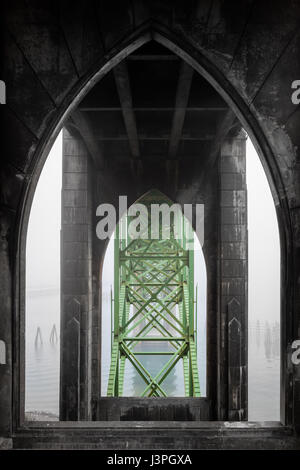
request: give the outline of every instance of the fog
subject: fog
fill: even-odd
[[[40,410],[50,412],[57,416],[59,395],[59,341],[55,351],[52,347],[51,355],[47,353],[44,344],[44,359],[37,355],[37,351],[33,346],[37,328],[41,328],[43,338],[48,338],[52,327],[56,325],[59,335],[60,241],[61,214],[62,154],[62,133],[60,133],[53,146],[42,171],[33,200],[28,226],[26,256],[26,410]],[[273,325],[280,320],[280,256],[278,228],[274,204],[268,183],[262,166],[250,139],[248,139],[246,164],[247,172],[248,204],[248,311],[250,339],[249,344],[249,419],[279,419],[279,348],[272,360],[270,356],[270,341],[269,326],[265,328],[266,321]],[[197,275],[200,317],[199,326],[203,329],[200,342],[199,357],[203,366],[205,360],[205,322],[200,320],[205,318],[206,281],[205,270],[201,268]],[[113,282],[113,244],[110,242],[105,259],[103,299],[106,303],[104,324],[110,323],[110,287]],[[204,365],[200,371],[202,390],[205,390]],[[258,331],[252,327],[259,321],[262,328]],[[45,391],[40,389],[37,384],[45,385]],[[261,342],[265,336],[265,344],[263,348]],[[198,264],[203,263],[203,258],[199,258]],[[42,374],[46,375],[45,379],[41,380]],[[56,294],[44,294],[52,291]],[[41,372],[37,373],[40,366]]]
[[[61,197],[62,175],[62,131],[57,138],[53,146],[45,163],[37,185],[32,204],[28,226],[26,252],[26,285],[28,290],[33,290],[55,288],[59,288],[60,284],[60,240],[61,218]]]
[[[278,228],[274,204],[268,183],[262,166],[250,139],[247,139],[247,177],[248,199],[248,230],[249,244],[248,248],[249,262],[249,319],[253,321],[279,320],[280,290],[280,256]],[[62,157],[62,135],[60,132],[46,161],[37,186],[30,215],[27,238],[26,268],[26,283],[29,290],[33,289],[58,288],[60,284],[60,241],[61,207]]]
[[[280,315],[280,247],[278,226],[274,203],[266,176],[261,163],[254,147],[249,138],[247,140],[247,152],[246,165],[248,197],[248,306],[249,321],[255,322],[260,319],[260,322],[271,321],[279,321]]]

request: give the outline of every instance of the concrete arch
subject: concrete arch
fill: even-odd
[[[99,80],[125,57],[145,43],[153,39],[170,49],[190,64],[193,68],[207,79],[229,104],[237,115],[253,141],[259,154],[267,175],[274,199],[277,211],[281,239],[282,255],[282,291],[286,300],[282,302],[283,344],[283,351],[291,338],[291,319],[287,314],[292,311],[293,292],[288,273],[293,272],[292,258],[291,254],[292,246],[292,230],[287,195],[280,170],[267,138],[262,129],[255,114],[255,109],[251,110],[244,99],[219,69],[192,44],[182,39],[175,33],[157,23],[150,22],[129,35],[109,54],[104,57],[75,84],[51,119],[49,125],[42,135],[30,164],[28,173],[32,175],[23,194],[23,201],[18,213],[16,251],[20,257],[16,261],[16,286],[20,289],[18,298],[23,298],[22,291],[25,284],[24,272],[25,262],[24,255],[25,251],[27,226],[31,204],[38,178],[49,151],[62,126],[65,119],[76,107],[80,101]],[[16,325],[23,325],[25,312],[22,303],[18,311],[18,301],[16,305]],[[282,422],[291,421],[285,412],[286,404],[285,396],[288,391],[284,384],[282,390],[283,395]],[[283,383],[287,382],[285,375],[285,363],[283,360],[282,371],[282,379]],[[15,392],[20,399],[18,381],[15,385]],[[15,379],[19,380],[18,374]],[[19,334],[17,328],[15,333]]]

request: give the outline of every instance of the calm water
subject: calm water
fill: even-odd
[[[249,325],[249,353],[248,357],[249,375],[249,383],[248,387],[249,401],[249,420],[253,421],[257,420],[280,421],[280,330],[279,323],[271,323],[265,322],[261,324],[257,322]]]
[[[31,292],[27,299],[26,336],[26,384],[25,407],[26,413],[42,414],[37,419],[58,418],[59,400],[59,319],[60,304],[59,291]],[[280,356],[279,325],[274,323],[249,324],[249,420],[279,420],[279,362]],[[104,307],[103,344],[102,395],[105,395],[109,370],[110,352],[110,299],[108,295],[104,299]],[[127,364],[125,372],[124,396],[138,396],[144,388],[144,383],[135,371],[131,364]],[[171,396],[184,396],[182,364],[179,362],[164,384],[165,391]],[[205,396],[205,327],[199,324],[198,356],[201,391]],[[157,373],[167,359],[158,362],[157,357],[139,357],[151,373]],[[51,343],[50,337],[54,324],[58,335]],[[41,334],[36,335],[39,328]]]
[[[58,417],[59,389],[59,344],[60,298],[59,291],[51,290],[45,291],[36,291],[32,292],[27,296],[26,307],[26,357],[25,408],[26,412],[42,412],[52,414]],[[55,325],[58,337],[56,341],[50,342],[50,337],[53,325]],[[41,335],[36,336],[39,327]]]

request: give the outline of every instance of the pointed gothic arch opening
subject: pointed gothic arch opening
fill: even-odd
[[[126,244],[130,243],[130,256],[137,256],[137,263],[129,267],[129,259],[123,266],[124,285],[128,285],[128,292],[124,295],[129,297],[127,327],[128,335],[140,336],[140,342],[136,341],[136,347],[133,349],[129,341],[128,347],[133,351],[137,350],[137,356],[132,355],[128,361],[124,354],[121,388],[116,391],[112,385],[116,371],[110,369],[115,365],[111,362],[112,358],[114,323],[114,309],[120,310],[120,298],[116,306],[115,291],[115,277],[120,275],[114,268],[118,246],[115,241],[116,229],[112,234],[106,250],[102,271],[102,351],[101,396],[146,396],[150,393],[143,394],[149,370],[155,375],[162,369],[165,373],[164,365],[176,350],[174,339],[162,341],[164,336],[178,335],[184,327],[179,317],[185,314],[182,302],[184,294],[180,295],[179,283],[176,287],[173,280],[161,279],[162,274],[166,269],[166,265],[172,261],[167,259],[172,251],[174,267],[180,260],[179,245],[174,235],[164,243],[161,239],[151,240],[151,204],[166,205],[173,208],[169,214],[180,214],[180,219],[177,223],[182,223],[184,217],[180,208],[173,205],[172,201],[158,191],[150,190],[133,204],[118,223],[118,237],[121,230],[127,230],[128,214],[137,211],[136,218],[140,217],[137,204],[143,204],[147,213],[147,234],[136,234],[136,247],[125,239],[122,243],[121,254],[126,250]],[[193,275],[190,281],[193,285],[193,291],[195,343],[195,360],[197,360],[197,380],[199,384],[199,390],[194,396],[206,397],[206,266],[201,244],[193,228],[188,228],[193,231],[193,243],[190,247],[193,253]],[[179,359],[162,381],[162,388],[157,395],[181,397],[188,396],[193,392],[188,389],[188,367],[188,349],[184,359]],[[179,265],[176,277],[178,284],[183,274],[183,267]],[[153,260],[153,252],[158,253],[162,260]],[[148,341],[153,337],[159,336],[159,341]],[[149,296],[153,297],[152,302],[146,303]],[[142,270],[148,281],[142,279]],[[174,243],[173,249],[165,244]],[[190,223],[185,219],[186,230]],[[165,306],[160,297],[167,300]],[[169,217],[168,212],[164,212],[164,217]],[[111,387],[108,386],[111,374]],[[168,218],[166,226],[171,225]],[[142,258],[137,254],[143,252]],[[149,260],[144,257],[147,252]],[[120,351],[118,359],[122,356]],[[166,259],[162,259],[165,253]],[[127,336],[123,330],[123,335]]]
[[[101,315],[98,311],[101,295],[98,290],[98,277],[94,274],[98,271],[99,261],[103,263],[104,245],[100,243],[92,257],[90,250],[94,250],[91,240],[94,236],[92,229],[93,211],[92,200],[88,200],[88,185],[92,184],[95,189],[93,196],[96,200],[99,196],[111,203],[116,203],[116,196],[122,193],[122,183],[124,189],[124,173],[129,182],[124,192],[131,203],[136,199],[136,192],[141,192],[139,177],[143,182],[142,189],[149,187],[153,174],[153,161],[151,157],[157,158],[161,153],[160,149],[155,156],[145,152],[146,157],[142,163],[140,158],[132,158],[135,154],[139,137],[133,124],[133,111],[142,118],[146,108],[150,108],[149,103],[137,106],[122,106],[122,98],[128,105],[128,85],[126,79],[128,72],[122,63],[116,63],[133,51],[137,44],[122,51],[106,68],[115,67],[113,74],[114,86],[118,94],[119,106],[109,106],[101,105],[102,111],[93,109],[89,105],[99,92],[101,101],[105,92],[105,86],[101,97],[101,82],[96,87],[97,75],[84,91],[77,94],[72,105],[73,113],[70,108],[70,118],[66,125],[64,140],[65,172],[63,189],[65,197],[62,209],[66,217],[63,221],[64,235],[71,237],[66,241],[64,254],[72,252],[71,257],[64,260],[68,262],[73,261],[80,264],[79,255],[81,248],[90,254],[86,257],[88,263],[84,270],[85,274],[82,278],[83,283],[72,275],[62,283],[63,295],[77,298],[81,297],[80,307],[76,313],[69,298],[62,301],[62,310],[71,305],[70,317],[65,325],[77,315],[80,328],[85,334],[80,338],[81,346],[81,361],[76,370],[80,377],[78,383],[74,383],[72,376],[66,387],[76,389],[76,405],[70,414],[64,411],[69,396],[69,391],[61,402],[61,418],[65,420],[71,419],[94,419],[98,415],[94,411],[97,407],[97,392],[101,386],[100,373],[101,354],[99,344]],[[203,194],[199,193],[199,187],[195,187],[196,179],[205,187],[206,197],[206,204],[211,214],[216,210],[220,210],[226,220],[233,220],[243,216],[244,211],[242,191],[246,188],[238,189],[227,174],[234,174],[234,181],[244,182],[243,172],[240,165],[245,143],[245,135],[239,133],[242,126],[228,112],[227,100],[231,104],[249,133],[258,139],[264,151],[261,158],[268,156],[264,161],[268,176],[276,178],[276,169],[272,162],[272,157],[264,138],[259,133],[251,116],[244,114],[242,103],[233,102],[233,98],[227,95],[221,85],[222,79],[216,75],[213,79],[213,68],[211,64],[197,62],[197,57],[181,48],[164,35],[156,32],[153,36],[159,43],[170,49],[173,56],[178,55],[203,74],[202,77],[208,78],[208,82],[201,77],[205,92],[213,90],[207,83],[213,85],[226,100],[216,107],[222,114],[220,127],[218,129],[219,135],[215,134],[213,138],[201,134],[195,139],[192,133],[194,129],[191,117],[189,122],[191,134],[189,138],[178,138],[178,126],[183,126],[186,116],[177,111],[183,107],[179,96],[173,117],[174,106],[164,105],[164,113],[171,112],[171,133],[167,140],[164,135],[159,135],[156,140],[163,143],[170,139],[167,155],[162,165],[157,159],[155,163],[158,181],[162,183],[162,172],[164,180],[162,186],[174,200],[175,187],[178,193],[177,198],[181,203],[192,201],[202,200]],[[209,290],[207,315],[212,318],[208,333],[208,366],[210,370],[208,388],[209,396],[213,403],[213,419],[226,419],[235,420],[247,418],[247,412],[241,414],[241,402],[246,403],[246,391],[241,385],[240,379],[234,385],[240,392],[240,403],[232,402],[228,394],[228,384],[233,377],[236,368],[246,367],[246,363],[236,362],[236,356],[231,355],[237,343],[233,342],[233,350],[228,352],[228,332],[230,335],[230,325],[236,324],[237,315],[244,315],[245,311],[241,309],[236,314],[236,299],[240,294],[238,284],[234,278],[242,278],[241,284],[245,282],[246,272],[239,276],[231,274],[237,265],[241,266],[246,259],[244,252],[246,240],[244,229],[240,226],[240,232],[235,231],[234,224],[226,222],[219,232],[217,219],[208,230],[210,241],[208,252],[208,283],[214,287]],[[125,127],[121,127],[121,134],[115,139],[110,136],[98,136],[95,140],[93,133],[84,113],[96,113],[106,112],[111,113],[118,112],[119,116],[114,123],[114,128],[120,131],[120,116],[124,119]],[[125,166],[120,157],[127,153],[123,150],[123,155],[117,153],[113,156],[120,165],[119,175],[108,171],[104,177],[103,168],[108,168],[111,163],[108,158],[104,165],[100,158],[108,149],[107,141],[110,141],[111,156],[114,152],[114,144],[127,141],[128,160]],[[202,148],[201,153],[204,157],[204,165],[207,171],[201,174],[200,167],[194,162],[191,154],[192,144],[197,138]],[[196,77],[185,64],[181,64],[179,80],[174,84],[174,90],[190,81]],[[178,140],[184,151],[185,163],[190,156],[190,170],[184,165],[172,157],[175,148],[179,149]],[[221,147],[213,148],[206,154],[204,142],[222,138],[225,124],[226,138]],[[33,189],[41,169],[42,157],[38,162],[38,169],[34,176],[29,199],[33,196]],[[232,249],[236,243],[240,243],[238,258],[232,264]],[[205,112],[205,106],[191,106],[189,113]],[[138,46],[147,42],[145,56],[149,53],[147,47],[151,48],[149,37],[145,35]],[[186,172],[186,181],[181,181],[182,187],[176,188],[176,185],[183,171]],[[219,192],[220,200],[213,197],[213,191],[220,180]],[[215,244],[227,256],[218,255],[212,251]],[[141,138],[146,149],[146,141],[151,141],[151,137],[145,133]],[[144,58],[133,57],[140,54],[134,53],[132,59],[133,66]],[[216,169],[215,178],[207,178],[208,173]],[[230,358],[234,359],[232,366],[232,377],[228,371],[228,364],[232,363]],[[233,315],[228,324],[223,324],[227,315]],[[226,349],[226,357],[222,355],[221,345]],[[134,178],[137,178],[136,188],[131,185]],[[81,99],[80,109],[73,110]],[[223,297],[219,292],[220,284],[224,291]],[[94,162],[99,155],[99,168]],[[232,238],[237,236],[245,238],[238,241]],[[155,130],[155,118],[150,123]],[[117,189],[115,193],[111,192],[112,185]],[[171,64],[179,59],[168,59]],[[88,371],[85,370],[83,364],[88,364]],[[239,329],[234,329],[240,339]],[[158,109],[148,112],[161,113]],[[26,208],[28,217],[30,203]],[[124,129],[128,137],[124,139]],[[98,126],[96,117],[94,124]],[[275,186],[272,182],[273,194]],[[222,283],[222,275],[226,278]],[[241,226],[246,223],[236,223]],[[212,165],[213,158],[216,166]],[[267,167],[266,160],[271,166]],[[66,372],[69,367],[65,364]],[[217,303],[213,303],[214,296]],[[89,87],[91,94],[87,93]],[[59,126],[58,119],[55,124]],[[237,195],[239,199],[236,206]]]

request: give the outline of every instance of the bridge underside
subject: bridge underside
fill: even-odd
[[[112,398],[123,396],[127,365],[133,367],[143,386],[137,394],[141,397],[169,397],[175,393],[167,385],[176,367],[182,367],[184,396],[199,399],[201,392],[210,404],[209,416],[214,419],[247,420],[247,212],[245,155],[246,135],[240,123],[225,101],[210,84],[174,52],[155,41],[149,41],[120,62],[95,85],[71,114],[64,130],[62,213],[62,298],[60,419],[64,420],[98,419],[101,396],[101,331],[102,325],[101,298],[101,270],[106,248],[105,240],[98,239],[94,229],[97,207],[101,204],[110,204],[116,208],[119,222],[115,244],[115,274],[112,346],[107,395]],[[188,249],[185,238],[177,240],[172,233],[177,227],[173,226],[166,240],[153,240],[149,245],[143,238],[132,240],[118,210],[120,196],[126,196],[128,208],[143,198],[148,205],[155,194],[159,202],[172,201],[183,210],[186,203],[194,208],[200,203],[204,208],[204,252],[207,274],[207,390],[200,391],[196,348],[193,261],[192,250]],[[148,366],[154,353],[162,365],[157,370]],[[70,368],[69,350],[74,352],[74,368]],[[195,216],[193,212],[190,222],[195,231]]]
[[[230,448],[299,448],[300,416],[300,369],[290,363],[290,346],[300,335],[300,193],[299,189],[300,159],[299,108],[291,101],[292,83],[300,78],[299,3],[293,0],[256,2],[208,1],[183,2],[131,0],[116,2],[75,1],[43,2],[14,0],[3,4],[0,71],[7,88],[7,105],[0,106],[4,124],[0,179],[0,255],[1,277],[0,304],[0,447],[33,448]],[[153,187],[181,205],[201,203],[205,205],[205,237],[203,249],[207,268],[207,414],[193,410],[206,398],[186,397],[171,403],[172,397],[156,397],[158,407],[140,404],[137,400],[154,401],[153,397],[112,397],[101,397],[101,270],[107,245],[94,235],[96,207],[103,202],[117,206],[119,195],[127,195],[129,206]],[[37,182],[53,140],[63,125],[64,130],[61,253],[61,365],[60,420],[64,422],[33,425],[24,422],[25,378],[25,337],[26,236],[31,203]],[[274,197],[282,243],[281,282],[281,425],[261,423],[226,423],[247,418],[247,206],[245,172],[245,135],[229,107],[231,102],[247,131],[255,138]],[[186,419],[196,415],[197,423],[116,423],[111,419],[143,419],[142,407],[145,419]],[[202,72],[223,93],[222,98],[196,69]]]

